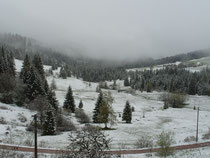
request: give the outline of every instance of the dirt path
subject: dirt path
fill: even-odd
[[[129,150],[119,150],[107,151],[108,153],[113,154],[121,155],[132,154],[140,154],[152,152],[156,152],[161,149],[159,148],[156,148],[152,149],[147,149]],[[0,149],[6,150],[10,150],[24,152],[34,152],[34,148],[30,147],[22,147],[18,146],[6,145],[0,144]],[[202,143],[200,143],[185,145],[175,146],[173,147],[177,150],[183,150],[197,148],[210,146],[210,142],[206,142]],[[63,150],[49,149],[39,148],[38,151],[38,153],[55,154],[62,154],[70,152],[71,151]]]

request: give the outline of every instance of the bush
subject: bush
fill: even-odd
[[[164,102],[164,109],[166,109],[170,106],[174,108],[182,108],[186,105],[185,103],[187,99],[187,95],[186,94],[176,93],[164,93],[160,95],[159,99]]]
[[[142,136],[136,141],[135,146],[137,148],[152,148],[153,146],[153,142],[152,137],[148,136]]]
[[[62,114],[58,114],[56,118],[57,131],[63,132],[66,131],[75,131],[76,130],[76,126],[71,121],[66,119],[67,118],[64,118]]]
[[[196,141],[196,138],[193,136],[189,136],[188,138],[187,136],[184,140],[184,142],[192,142]]]
[[[27,120],[27,119],[23,114],[19,113],[18,114],[18,119],[21,123],[25,123]]]
[[[7,124],[6,119],[5,121],[4,117],[0,117],[0,124]]]
[[[202,139],[210,139],[210,127],[207,133],[203,134]]]
[[[75,112],[75,117],[78,118],[79,122],[82,123],[90,123],[90,119],[84,111],[83,109],[76,109]]]
[[[173,155],[174,151],[174,147],[173,149],[171,146],[174,142],[174,134],[170,132],[163,132],[165,131],[161,132],[157,137],[157,142],[156,142],[157,144],[160,148],[159,152],[158,150],[158,155],[165,158],[166,157],[170,155]]]

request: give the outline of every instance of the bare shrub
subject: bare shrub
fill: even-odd
[[[39,147],[46,147],[46,142],[44,140],[40,140],[42,141],[39,141]]]
[[[24,145],[29,146],[33,146],[33,137],[29,137],[25,139],[23,143]]]
[[[202,139],[210,139],[210,127],[208,131],[206,132],[208,133],[203,134]]]
[[[7,123],[4,117],[0,117],[0,124],[7,124]]]
[[[19,113],[18,114],[18,119],[21,123],[25,123],[27,120],[27,119],[23,114]]]
[[[188,136],[190,137],[186,137],[184,140],[184,142],[192,142],[196,141],[196,140],[195,136]]]
[[[83,109],[76,109],[75,112],[75,117],[78,118],[79,122],[82,123],[90,123],[90,119],[86,113],[85,113]]]
[[[134,144],[136,148],[152,148],[153,146],[153,141],[152,137],[148,136],[142,136],[134,143],[136,144]]]

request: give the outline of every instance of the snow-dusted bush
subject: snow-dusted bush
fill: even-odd
[[[190,137],[186,137],[184,140],[184,142],[189,142],[187,143],[192,142],[196,141],[196,140],[195,136],[188,136]]]
[[[0,124],[7,124],[7,123],[4,117],[0,117]]]
[[[135,145],[136,148],[152,148],[153,146],[153,141],[152,137],[144,135],[145,136],[142,136],[136,141],[134,145]]]
[[[57,128],[56,126],[57,131],[63,132],[66,131],[73,131],[77,129],[73,122],[71,122],[71,121],[66,119],[62,114],[58,114],[56,118],[56,122]]]
[[[80,130],[75,133],[70,133],[69,138],[70,143],[69,144],[68,149],[71,151],[76,151],[69,154],[69,157],[76,158],[82,158],[80,157],[89,158],[107,158],[109,155],[108,156],[106,152],[103,151],[108,150],[109,150],[110,139],[106,138],[105,134],[98,128],[93,126],[87,126]]]
[[[210,139],[210,127],[208,131],[206,132],[208,133],[203,134],[202,139]]]
[[[79,122],[82,123],[90,123],[90,119],[86,113],[85,113],[83,109],[76,109],[75,112],[75,117],[78,118]]]
[[[27,119],[23,114],[19,113],[18,114],[18,120],[23,123],[24,123],[28,120]]]

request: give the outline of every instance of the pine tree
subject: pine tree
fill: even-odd
[[[49,106],[45,114],[45,120],[43,126],[43,131],[42,135],[55,135],[56,133],[56,127],[55,118],[53,110],[51,106]]]
[[[4,73],[8,72],[8,68],[7,57],[5,53],[5,51],[4,47],[2,47],[0,53],[0,74],[3,73]]]
[[[31,67],[30,60],[28,55],[26,55],[24,60],[20,74],[20,78],[22,79],[24,84],[27,84],[30,76],[30,71]]]
[[[100,91],[97,101],[95,105],[95,108],[93,112],[93,118],[92,118],[94,123],[99,123],[98,118],[99,112],[100,106],[101,108],[103,98],[103,94],[102,91]]]
[[[53,107],[55,111],[56,110],[57,112],[58,108],[58,100],[56,98],[55,92],[54,91],[50,89],[48,92],[47,98],[52,107],[52,109]]]
[[[75,104],[73,96],[73,92],[72,91],[71,86],[69,86],[68,91],[66,95],[63,107],[64,109],[71,110],[72,113],[76,112],[75,111]]]
[[[128,101],[127,101],[124,109],[123,112],[122,120],[125,121],[127,122],[125,123],[131,123],[132,117],[132,110],[130,105]]]
[[[58,75],[64,79],[68,78],[67,77],[67,73],[64,67],[61,67],[60,71],[60,75]]]
[[[129,79],[127,78],[125,78],[124,82],[124,86],[130,86]]]
[[[33,65],[38,72],[38,73],[41,77],[43,80],[45,78],[45,74],[43,66],[42,61],[39,55],[37,54],[38,55],[34,55],[33,62],[32,60]]]
[[[15,76],[16,75],[14,58],[12,53],[10,53],[7,55],[8,65],[8,72],[10,75]]]
[[[81,109],[83,108],[83,103],[81,99],[78,107]]]
[[[30,70],[30,74],[29,78],[27,82],[27,95],[29,99],[29,100],[33,100],[34,99],[38,96],[41,95],[45,95],[45,91],[42,86],[40,79],[37,74],[34,67],[32,66]]]
[[[102,100],[102,103],[99,109],[98,120],[99,123],[104,123],[105,125],[105,129],[109,128],[107,127],[107,123],[109,122],[109,114],[110,112],[108,103],[104,100]]]

